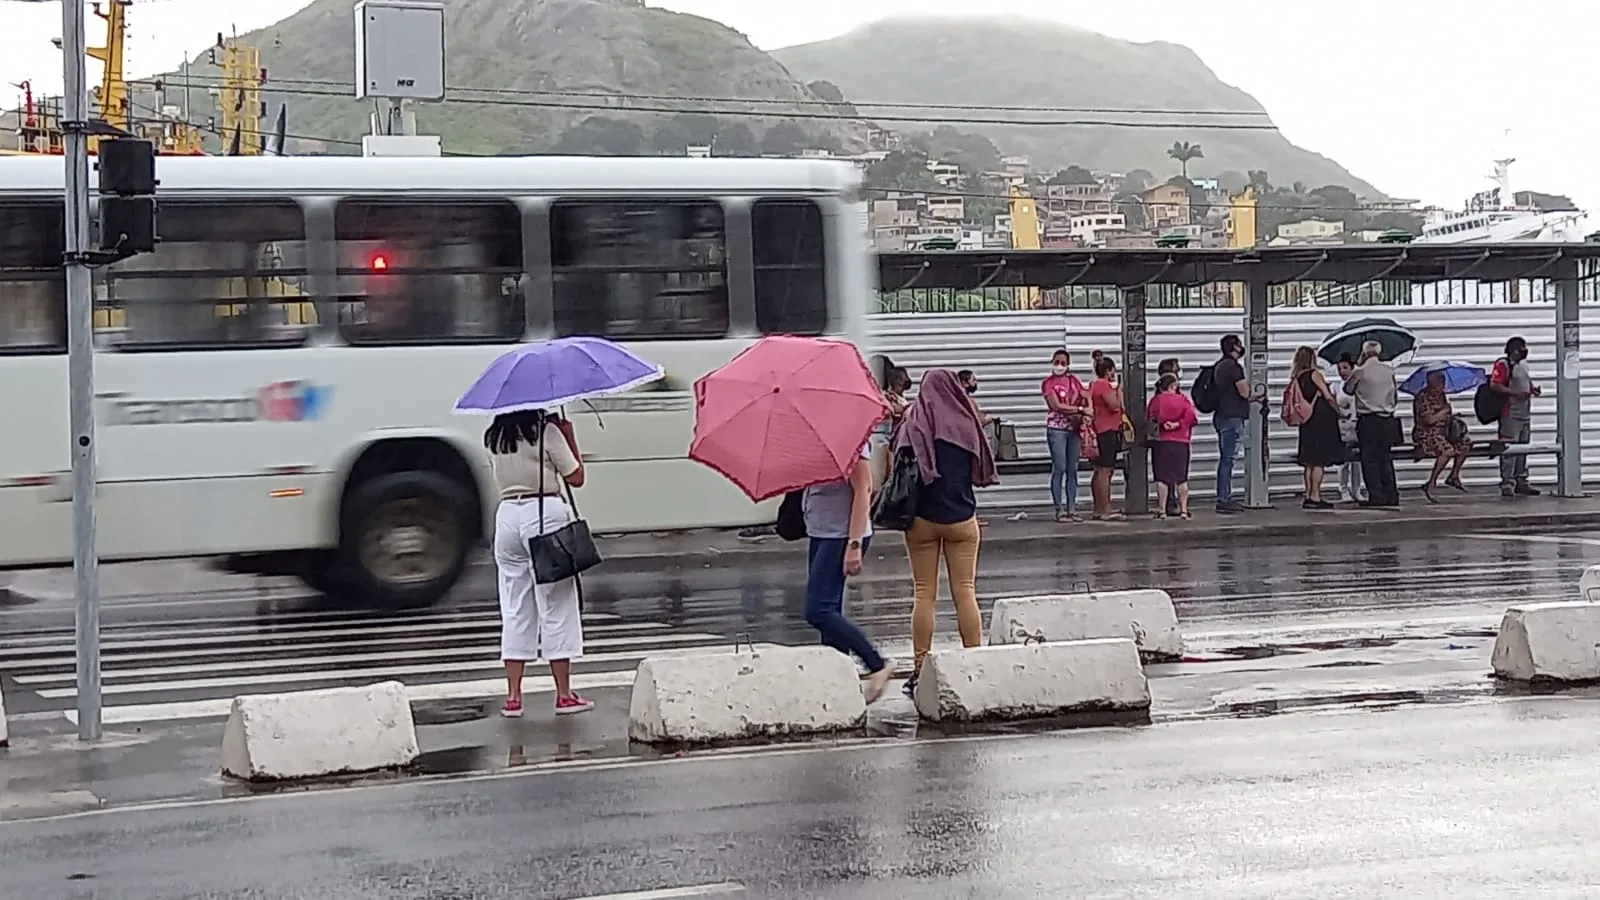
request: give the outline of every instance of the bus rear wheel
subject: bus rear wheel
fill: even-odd
[[[465,567],[474,537],[473,500],[468,488],[435,471],[409,471],[376,476],[352,488],[341,512],[340,552],[316,578],[330,594],[352,593],[363,604],[393,609],[428,607],[438,601],[455,585]]]

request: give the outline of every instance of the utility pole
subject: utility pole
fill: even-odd
[[[93,321],[89,236],[88,141],[91,129],[87,108],[85,11],[81,0],[62,0],[63,99],[61,122],[65,167],[65,281],[67,313],[69,405],[72,450],[72,492],[76,658],[76,698],[79,739],[97,741],[102,733],[99,578],[96,545],[96,477],[94,412]]]

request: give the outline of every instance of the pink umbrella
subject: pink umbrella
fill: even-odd
[[[889,412],[864,359],[854,345],[842,341],[788,336],[764,337],[727,364],[695,382],[696,420],[689,456],[724,475],[757,502],[811,485],[839,480],[847,475],[874,428]]]

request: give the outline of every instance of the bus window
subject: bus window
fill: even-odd
[[[96,328],[106,343],[123,350],[200,349],[299,345],[317,323],[307,272],[304,220],[299,206],[288,200],[191,200],[175,198],[162,200],[158,222],[160,241],[155,252],[124,259],[96,273]]]
[[[512,342],[523,339],[525,328],[521,217],[516,205],[506,200],[453,200],[446,202],[345,199],[335,211],[341,334],[354,344]]]
[[[65,284],[62,269],[64,246],[63,208],[60,200],[46,201],[0,201],[0,354],[59,353],[65,348]]]
[[[809,335],[822,335],[828,327],[828,283],[825,229],[820,207],[812,201],[796,199],[760,199],[752,206],[752,231],[756,322],[761,332]]]
[[[724,215],[720,204],[711,200],[585,200],[556,202],[550,209],[555,334],[559,335],[595,335],[622,340],[691,339],[726,336],[729,325],[729,312]]]

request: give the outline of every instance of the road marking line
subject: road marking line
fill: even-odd
[[[282,658],[266,655],[289,653],[302,649],[318,651],[335,651],[347,648],[358,648],[370,651],[381,645],[414,645],[447,644],[452,641],[470,641],[480,637],[497,640],[499,622],[488,622],[468,633],[447,636],[430,634],[399,636],[376,634],[358,639],[330,641],[313,640],[285,642],[265,642],[250,651],[258,655],[252,658]],[[124,662],[168,659],[178,654],[186,658],[219,657],[237,658],[247,640],[240,640],[221,647],[196,647],[184,641],[123,641],[102,643],[102,652]],[[0,649],[0,665],[15,668],[49,665],[71,665],[75,657],[75,648],[68,642],[59,646],[12,649]],[[585,636],[635,635],[642,632],[673,634],[670,626],[658,622],[622,625],[584,625]],[[153,646],[171,646],[172,650],[124,653],[124,649],[146,651]]]
[[[216,643],[266,638],[285,639],[354,636],[373,634],[412,634],[431,631],[457,631],[499,626],[498,612],[487,611],[473,614],[446,614],[424,618],[340,621],[307,625],[281,626],[270,624],[240,624],[236,619],[219,627],[163,628],[151,630],[132,625],[116,626],[106,629],[106,633],[137,635],[124,643],[129,646],[151,646],[156,638],[165,639],[166,643]],[[36,633],[11,640],[16,646],[45,644],[71,637],[70,628],[46,634]],[[621,617],[607,614],[586,614],[582,618],[583,625],[604,627],[615,622]]]
[[[670,900],[674,898],[694,897],[740,893],[747,889],[741,884],[734,881],[702,885],[587,896],[576,900]]]
[[[180,691],[223,690],[263,686],[290,690],[289,685],[300,683],[334,682],[347,683],[373,683],[419,675],[461,673],[467,666],[452,663],[337,672],[318,671],[179,681],[158,681],[111,683],[103,685],[102,693],[107,696]],[[713,648],[698,647],[694,648],[672,648],[656,651],[606,653],[583,657],[579,662],[636,662],[648,657],[674,657],[701,654]],[[47,699],[75,699],[75,688],[51,688],[37,691],[38,696]],[[757,643],[754,650],[776,649],[778,645]],[[115,678],[116,672],[106,672],[107,678]],[[494,664],[487,664],[477,668],[490,669]]]
[[[105,677],[124,679],[157,678],[164,676],[219,674],[230,672],[256,672],[318,665],[325,669],[349,664],[418,661],[460,657],[459,666],[470,666],[497,663],[496,647],[487,642],[482,645],[471,644],[427,649],[355,654],[328,653],[311,656],[250,658],[216,662],[135,668],[105,667]],[[707,633],[687,633],[590,640],[584,645],[597,651],[643,646],[648,648],[699,643],[703,644],[726,643],[724,636]],[[36,685],[73,682],[76,676],[73,671],[68,672],[19,675],[12,677],[18,685]]]
[[[225,718],[231,711],[232,697],[147,704],[114,705],[103,708],[103,722],[109,725],[123,725],[135,723]],[[407,696],[412,702],[493,698],[500,696],[506,686],[503,678],[415,685],[407,685]],[[594,689],[631,686],[635,678],[633,669],[618,672],[582,673],[572,675],[573,687],[580,689]],[[554,684],[550,676],[529,676],[524,680],[524,695],[554,694]],[[66,710],[49,716],[60,715],[76,726],[76,710]]]
[[[1517,541],[1531,543],[1538,543],[1593,546],[1600,546],[1600,539],[1568,536],[1535,535],[1491,534],[1460,534],[1456,537],[1478,540],[1507,541]]]

